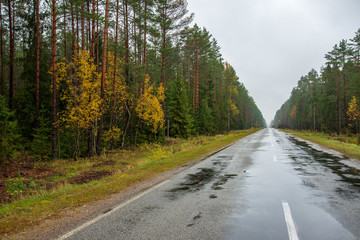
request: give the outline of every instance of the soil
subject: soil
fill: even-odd
[[[110,160],[106,161],[94,164],[93,165],[92,167],[94,168],[107,166],[111,165],[115,165],[116,163],[117,162],[113,160]]]
[[[9,203],[14,200],[14,196],[13,196],[7,192],[6,182],[7,182],[9,178],[15,178],[20,177],[26,179],[32,178],[38,186],[48,190],[54,188],[58,185],[63,183],[59,182],[55,183],[46,179],[52,176],[61,175],[61,173],[51,169],[43,167],[37,167],[32,160],[27,159],[27,161],[14,161],[4,164],[0,164],[0,204]],[[98,180],[102,178],[113,174],[113,171],[88,171],[80,174],[68,180],[69,184],[80,184],[87,183],[93,180]],[[96,163],[92,167],[94,168],[106,166],[110,165],[114,165],[116,162],[112,160]],[[26,195],[28,190],[23,190],[22,195]],[[25,185],[29,183],[29,181],[24,181]]]
[[[93,180],[98,180],[106,176],[112,175],[114,173],[111,171],[107,171],[103,170],[105,171],[90,171],[84,172],[68,180],[69,183],[72,184],[80,184],[87,183]]]
[[[42,180],[40,185],[48,189],[54,186],[53,182],[43,180],[45,179],[58,173],[51,169],[45,168],[41,168],[35,167],[33,161],[27,161],[15,161],[0,165],[0,204],[4,203],[8,203],[13,201],[13,196],[7,193],[7,189],[6,184],[9,178],[14,178],[21,177],[27,179],[31,178],[34,180]],[[25,190],[22,194],[26,194]]]

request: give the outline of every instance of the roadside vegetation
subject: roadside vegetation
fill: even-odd
[[[342,153],[348,157],[353,158],[360,159],[360,134],[355,135],[349,134],[340,134],[342,135],[324,133],[304,130],[304,131],[285,129],[281,129],[284,131],[292,134],[296,136],[310,141],[329,148],[333,149]]]
[[[176,137],[187,138],[193,136],[223,134],[230,131],[266,126],[263,116],[245,87],[240,81],[233,67],[222,58],[220,47],[216,40],[207,29],[192,22],[194,14],[188,12],[187,1],[169,0],[143,0],[139,1],[99,0],[86,1],[64,0],[58,1],[32,0],[28,1],[9,1],[5,4],[0,4],[0,135],[0,163],[5,163],[19,155],[32,155],[38,160],[48,161],[54,159],[93,157],[120,147],[129,147],[152,142],[163,142],[165,137]]]
[[[59,160],[48,162],[31,161],[31,159],[23,159],[18,162],[9,163],[1,169],[0,195],[1,199],[0,212],[0,236],[18,232],[30,226],[34,226],[45,219],[58,218],[67,210],[75,208],[84,204],[107,198],[112,194],[117,193],[134,185],[155,176],[160,173],[198,161],[215,151],[259,130],[258,128],[231,132],[227,135],[205,136],[192,137],[186,140],[169,138],[164,144],[151,143],[125,149],[114,150],[106,155],[95,157],[78,159],[78,161],[66,160]]]
[[[278,128],[285,128],[301,130],[311,130],[330,134],[335,133],[339,136],[342,134],[350,135],[359,133],[360,119],[360,52],[360,28],[355,34],[353,38],[348,40],[342,40],[334,46],[332,50],[325,55],[326,62],[319,73],[313,69],[306,75],[300,78],[296,87],[293,88],[290,98],[285,102],[277,112],[271,126]]]
[[[334,46],[332,50],[325,55],[326,63],[321,69],[320,74],[313,69],[306,75],[300,78],[296,87],[293,88],[290,98],[285,102],[277,112],[270,126],[282,129],[297,136],[336,150],[350,157],[360,159],[360,107],[359,103],[360,95],[360,28],[353,38],[348,40],[342,40]]]

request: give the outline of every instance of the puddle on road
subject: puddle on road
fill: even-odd
[[[215,190],[221,190],[223,189],[222,185],[226,184],[228,180],[234,178],[234,177],[239,175],[236,174],[226,174],[224,175],[219,177],[217,181],[214,184],[213,182],[212,189]]]
[[[215,170],[210,168],[200,168],[200,171],[194,174],[188,174],[185,182],[181,183],[179,187],[171,189],[167,192],[174,193],[180,192],[182,191],[186,191],[193,192],[198,191],[201,189],[208,183],[215,178],[217,174]]]
[[[214,199],[217,198],[217,195],[213,194],[209,196],[210,199]]]
[[[346,191],[339,189],[336,190],[337,193],[342,196],[346,196],[348,198],[356,192],[360,192],[360,176],[359,171],[357,168],[346,165],[341,161],[350,160],[344,157],[337,156],[318,150],[314,148],[306,142],[297,139],[293,137],[289,137],[290,141],[300,147],[306,154],[289,149],[291,158],[296,161],[296,163],[301,166],[294,169],[298,171],[304,176],[310,176],[317,175],[321,174],[321,169],[316,169],[316,165],[313,163],[320,163],[325,169],[322,169],[322,172],[326,173],[326,169],[329,169],[335,174],[341,178],[337,181],[348,184],[353,188],[351,191]],[[307,182],[306,182],[306,186],[314,187]],[[353,190],[357,190],[354,193]]]
[[[192,222],[187,225],[187,227],[191,227],[191,226],[195,225],[195,224],[197,221],[198,220],[201,218],[201,214],[203,213],[199,212],[199,214],[193,217]]]
[[[213,167],[209,168],[199,168],[199,171],[193,174],[188,174],[185,178],[183,182],[179,183],[177,187],[174,188],[167,191],[167,197],[174,200],[185,193],[196,192],[204,188],[208,184],[213,183],[211,190],[222,190],[224,185],[228,182],[229,179],[233,179],[235,177],[239,175],[235,174],[222,174],[222,172],[229,164],[233,157],[232,155],[222,155],[215,158],[212,162]],[[218,197],[214,194],[210,196],[211,199]]]

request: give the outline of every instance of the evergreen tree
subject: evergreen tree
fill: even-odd
[[[14,115],[14,111],[10,111],[8,107],[7,106],[6,99],[2,96],[0,96],[0,163],[1,163],[11,158],[13,153],[16,148],[17,143],[15,142],[17,141],[19,137],[16,132],[17,130],[17,122],[13,120]]]
[[[181,77],[180,71],[178,73],[176,79],[171,83],[169,91],[168,103],[170,124],[170,135],[176,137],[187,138],[191,136],[193,132],[193,119],[191,115],[188,96],[186,87]]]

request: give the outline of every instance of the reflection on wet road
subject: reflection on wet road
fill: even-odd
[[[335,152],[322,149],[315,145],[274,129],[264,129],[239,141],[228,148],[216,154],[186,171],[174,177],[167,183],[150,190],[145,194],[132,200],[80,230],[74,231],[68,239],[281,239],[360,239],[360,165],[358,161],[348,159]]]

